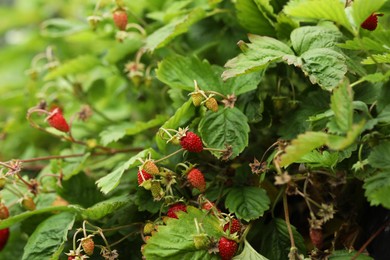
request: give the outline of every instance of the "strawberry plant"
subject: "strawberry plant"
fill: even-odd
[[[388,259],[390,238],[390,83],[390,3],[386,0],[217,0],[176,1],[147,0],[83,1],[14,1],[0,3],[0,14],[4,21],[0,26],[0,80],[0,259],[260,259]]]

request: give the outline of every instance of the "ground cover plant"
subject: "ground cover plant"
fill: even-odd
[[[385,0],[175,0],[15,1],[0,4],[0,58],[0,259],[260,259],[385,259],[388,254],[390,215],[390,69],[390,3]]]

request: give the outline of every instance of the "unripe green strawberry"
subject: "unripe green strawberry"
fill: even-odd
[[[138,184],[140,185],[145,181],[151,179],[153,176],[149,174],[144,170],[139,170],[137,176],[138,180]]]
[[[236,241],[232,240],[229,239],[225,237],[221,237],[219,241],[218,247],[220,255],[222,260],[228,260],[232,259],[236,252],[238,248],[238,245]]]
[[[151,190],[150,188],[153,198],[156,200],[160,200],[164,196],[164,192],[161,188],[161,186],[160,181],[152,181],[151,186]]]
[[[230,234],[232,234],[240,231],[241,230],[241,226],[240,221],[236,219],[232,219],[231,222],[225,224],[223,228],[224,231],[230,230],[229,233]]]
[[[93,254],[95,245],[93,240],[91,236],[89,236],[85,238],[82,238],[81,243],[81,245],[84,251],[87,255],[91,255]]]
[[[211,242],[207,234],[202,233],[204,234],[198,234],[193,236],[193,238],[194,244],[196,249],[200,250],[204,249],[208,249],[210,246],[210,242]]]
[[[113,13],[113,20],[116,26],[119,30],[125,30],[128,22],[128,17],[126,11],[122,8],[117,8]]]
[[[193,132],[187,131],[185,135],[184,136],[180,138],[180,144],[182,147],[183,148],[188,151],[191,152],[199,153],[199,152],[203,151],[203,145],[201,140],[199,136]]]
[[[171,218],[176,218],[177,220],[178,216],[176,214],[176,212],[181,211],[187,212],[186,205],[183,203],[176,203],[172,205],[171,205],[167,213],[167,216]]]
[[[144,226],[143,231],[144,235],[148,235],[152,233],[154,230],[155,232],[155,225],[153,223],[149,222],[150,223],[146,223]]]
[[[49,124],[49,125],[58,130],[64,132],[69,132],[70,128],[62,113],[60,109],[56,108],[51,113],[46,119]]]
[[[159,173],[159,170],[155,163],[151,160],[146,160],[142,167],[143,171],[144,170],[149,174],[154,175]]]
[[[210,97],[208,98],[207,98],[205,102],[205,106],[210,110],[214,112],[217,112],[218,110],[218,104],[215,98],[214,97]]]
[[[26,196],[22,199],[21,204],[22,205],[24,209],[31,211],[35,210],[36,209],[36,205],[32,197]]]
[[[206,184],[204,176],[202,172],[196,168],[194,168],[190,170],[187,175],[187,179],[192,186],[197,189],[201,192],[204,192],[206,188]]]
[[[9,211],[6,205],[2,203],[0,203],[0,220],[7,219],[9,216]]]
[[[6,179],[3,175],[1,178],[0,176],[0,190],[2,190],[6,184]]]
[[[199,92],[194,92],[190,94],[191,96],[192,101],[194,106],[196,107],[200,106],[202,102],[204,99],[203,95]]]

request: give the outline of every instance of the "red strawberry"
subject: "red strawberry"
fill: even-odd
[[[0,203],[0,220],[5,219],[9,217],[9,211],[6,205],[2,203]]]
[[[218,246],[219,250],[219,253],[221,257],[222,260],[228,260],[232,259],[236,252],[238,248],[238,243],[237,245],[236,241],[223,237],[220,238]]]
[[[309,231],[310,238],[312,242],[312,243],[316,248],[320,249],[322,248],[323,238],[323,234],[321,229],[317,228],[310,228],[310,233]]]
[[[200,153],[203,149],[203,145],[201,140],[199,136],[196,134],[192,132],[188,131],[180,140],[180,145],[186,150],[190,152]]]
[[[139,170],[137,175],[138,179],[138,184],[141,185],[144,181],[152,178],[153,176],[149,174],[144,170],[140,170],[140,172]]]
[[[127,14],[125,10],[121,8],[117,8],[113,13],[113,20],[116,26],[119,30],[125,30],[128,22],[128,18]]]
[[[378,20],[377,16],[383,16],[383,14],[376,14],[372,13],[361,25],[361,28],[368,30],[373,31],[377,28]]]
[[[230,234],[232,234],[240,231],[241,230],[241,226],[240,221],[236,219],[231,219],[233,220],[229,223],[226,223],[223,228],[224,231],[227,231],[229,228],[230,226]]]
[[[176,203],[172,205],[171,205],[167,213],[167,216],[171,218],[176,218],[176,219],[178,218],[176,214],[177,211],[182,211],[187,212],[186,205],[182,203]]]
[[[204,209],[208,211],[212,209],[213,207],[217,208],[216,207],[215,203],[207,201],[208,202],[206,202],[202,204],[202,209]]]
[[[187,179],[192,186],[197,189],[201,192],[204,192],[206,188],[206,184],[204,176],[202,172],[196,168],[192,168],[187,175]]]
[[[0,232],[0,251],[4,248],[8,240],[9,236],[9,228],[4,228],[6,229],[1,229]]]
[[[94,250],[95,245],[93,240],[91,236],[89,236],[87,237],[82,239],[81,242],[82,247],[84,251],[87,255],[92,255]]]
[[[70,129],[68,124],[64,117],[63,116],[60,109],[56,108],[51,113],[46,119],[48,121],[49,125],[55,128],[60,131],[65,132],[69,132]]]

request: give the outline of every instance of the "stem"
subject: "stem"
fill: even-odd
[[[228,99],[228,97],[218,92],[214,91],[204,91],[205,93],[212,94],[222,97],[224,99]]]
[[[146,37],[147,34],[146,33],[145,29],[141,26],[135,23],[129,23],[128,25],[127,23],[126,30],[127,30],[131,28],[134,28],[138,30],[142,35],[142,36]]]
[[[19,160],[20,162],[27,163],[39,161],[55,159],[63,159],[68,158],[81,157],[86,155],[86,153],[78,153],[80,154],[60,155],[54,155],[41,157]],[[110,155],[119,153],[134,152],[142,151],[144,149],[142,148],[129,148],[125,149],[119,149],[117,150],[113,149],[109,151],[92,153],[91,156],[97,156]],[[0,162],[0,164],[4,164],[2,163]]]
[[[385,228],[390,225],[390,220],[389,220],[384,224],[368,239],[362,246],[359,250],[351,259],[351,260],[355,260],[366,248]]]
[[[351,89],[352,88],[357,85],[365,81],[366,80],[362,78],[350,84]]]
[[[283,195],[283,202],[285,217],[287,227],[290,239],[291,246],[290,251],[290,253],[294,253],[293,252],[296,254],[297,247],[296,249],[296,247],[294,238],[291,226],[289,215],[289,213],[287,201],[287,195],[285,192]]]
[[[182,151],[184,151],[184,148],[182,148],[178,150],[160,159],[155,161],[155,163],[158,163],[167,159],[177,154]]]
[[[128,234],[122,238],[115,242],[109,245],[112,247],[120,243],[135,233],[136,232],[132,232]]]

